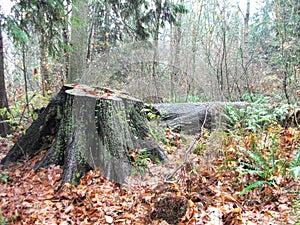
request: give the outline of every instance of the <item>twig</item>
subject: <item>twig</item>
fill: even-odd
[[[185,153],[184,156],[183,162],[171,173],[165,176],[164,182],[165,181],[167,181],[171,179],[176,173],[187,165],[188,160],[188,156],[194,147],[196,143],[201,137],[203,133],[203,129],[206,122],[208,111],[209,107],[207,107],[205,113],[204,121],[203,122],[200,129],[200,133],[196,135],[193,141]]]
[[[21,145],[20,147],[20,145],[17,140],[16,144],[19,148],[24,156],[26,162],[27,160],[28,162],[29,158],[28,154],[26,154],[26,153],[22,147]]]

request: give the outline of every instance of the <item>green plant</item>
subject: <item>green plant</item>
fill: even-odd
[[[193,152],[193,153],[198,155],[202,155],[205,150],[207,149],[207,145],[205,144],[204,144],[200,143],[202,144],[197,144],[194,149]]]
[[[274,109],[273,113],[274,115],[280,123],[286,125],[284,126],[289,126],[294,125],[299,126],[299,116],[300,108],[298,104],[282,104]]]
[[[6,120],[4,120],[0,121],[0,123],[8,123],[14,128],[12,129],[16,130],[16,126],[12,126],[15,125],[16,123],[16,121],[11,113],[12,111],[13,110],[9,110],[6,108],[1,108],[0,111],[0,115],[2,118],[6,118]]]
[[[225,106],[225,113],[226,125],[230,130],[234,130],[236,128],[240,128],[251,131],[256,132],[265,126],[270,124],[275,121],[271,111],[269,107],[262,105],[268,103],[269,99],[262,96],[251,96],[252,98],[247,96],[243,98],[247,101],[251,101],[244,106],[239,107],[235,107],[230,105]]]
[[[289,164],[290,173],[289,174],[290,176],[295,178],[296,180],[299,176],[300,178],[300,146],[299,144],[298,149],[293,159]]]
[[[265,129],[272,125],[279,124],[286,124],[288,119],[293,118],[295,124],[298,125],[297,115],[296,114],[300,111],[300,107],[298,105],[282,104],[274,106],[273,107],[270,101],[270,98],[264,97],[260,95],[256,96],[257,95],[244,96],[244,98],[248,103],[244,106],[239,107],[235,107],[230,105],[225,105],[225,112],[224,116],[226,121],[225,124],[227,128],[231,131],[237,129],[243,132],[245,130],[255,132]]]
[[[295,224],[296,225],[300,225],[300,216],[299,212],[300,208],[300,192],[299,190],[296,198],[296,200],[295,198],[292,204],[292,207],[293,213],[296,217],[297,221],[298,220]]]
[[[8,182],[9,178],[8,174],[10,173],[5,171],[4,172],[0,172],[0,180],[1,180],[6,183]]]
[[[11,117],[12,117],[10,113],[9,113],[7,108],[5,107],[6,108],[1,108],[0,111],[0,116],[3,117],[7,117],[8,118],[7,121],[1,121],[2,123],[5,122],[10,122]]]
[[[70,184],[75,185],[73,186],[77,186],[80,182],[80,179],[82,175],[80,174],[82,173],[76,172],[73,179],[70,181]]]
[[[137,152],[133,152],[130,154],[132,158],[132,163],[134,167],[132,171],[132,175],[138,173],[143,175],[144,174],[150,160],[151,160],[150,158],[151,154],[147,151],[144,149],[142,149]]]
[[[273,173],[276,168],[278,161],[274,159],[274,155],[265,156],[264,154],[258,151],[254,152],[252,152],[252,151],[242,147],[239,147],[239,150],[244,153],[247,157],[249,162],[239,162],[242,167],[241,169],[243,174],[255,174],[259,176],[261,178],[265,180],[272,180],[273,178]]]
[[[139,151],[134,159],[134,165],[138,167],[146,167],[150,159],[150,153],[147,151],[142,149],[142,150]]]
[[[240,108],[235,108],[231,106],[227,106],[225,107],[226,113],[225,117],[227,122],[226,125],[230,130],[234,130],[237,128],[244,130],[256,132],[264,125],[271,123],[271,114],[263,108],[251,105],[250,107],[250,105]]]
[[[155,119],[158,120],[160,119],[160,116],[155,113],[155,110],[153,105],[151,104],[146,108],[144,108],[140,111],[143,113],[145,113],[148,119],[149,121],[150,119],[150,121]]]
[[[239,195],[242,195],[255,188],[264,185],[274,185],[275,183],[276,177],[291,177],[295,179],[300,178],[300,143],[297,150],[293,158],[289,160],[285,155],[285,150],[280,148],[279,138],[280,130],[276,131],[270,129],[272,134],[266,134],[264,142],[268,143],[260,147],[256,135],[252,135],[252,136],[249,140],[246,147],[238,147],[239,151],[245,156],[245,160],[239,163],[239,167],[238,168],[242,176],[247,174],[252,175],[256,175],[260,180],[251,183],[246,186]]]
[[[273,185],[275,182],[275,177],[279,175],[286,178],[289,165],[286,160],[278,151],[278,132],[270,134],[270,142],[267,146],[263,146],[263,148],[259,148],[258,143],[255,137],[250,139],[252,140],[248,144],[248,148],[239,146],[238,148],[241,153],[246,156],[244,161],[240,162],[240,166],[239,168],[242,176],[246,174],[255,175],[259,177],[259,181],[252,182],[243,189],[240,195],[242,195],[251,190],[255,188],[266,184],[269,185]]]
[[[253,103],[265,104],[270,102],[270,98],[265,96],[261,94],[257,94],[252,93],[248,94],[245,94],[243,95],[241,100],[246,102]]]
[[[0,212],[0,225],[4,225],[8,224],[8,219],[4,217],[3,216],[1,210]]]
[[[257,181],[252,183],[242,190],[239,195],[243,195],[247,193],[249,191],[257,187],[262,186],[266,184],[272,184],[272,182],[264,180],[260,181]]]
[[[142,109],[141,112],[146,114],[147,117],[150,122],[151,122],[148,127],[149,129],[150,134],[154,137],[156,141],[161,142],[165,144],[167,143],[166,140],[164,133],[164,132],[165,131],[158,126],[161,116],[156,113],[153,105],[151,104],[147,107]]]

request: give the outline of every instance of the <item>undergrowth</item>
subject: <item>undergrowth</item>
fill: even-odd
[[[297,180],[300,176],[300,148],[299,144],[300,139],[300,135],[298,123],[299,106],[282,104],[276,106],[272,106],[269,99],[261,96],[252,96],[251,101],[245,107],[235,108],[231,106],[226,106],[226,111],[225,115],[226,121],[226,126],[230,135],[238,139],[239,145],[227,148],[235,151],[235,156],[230,155],[224,162],[234,166],[230,168],[239,171],[240,178],[245,178],[244,186],[239,195],[243,195],[253,189],[267,185],[276,186],[280,185],[281,181],[290,178]],[[245,100],[250,100],[249,96]],[[229,168],[225,166],[223,164],[223,168]]]
[[[292,126],[299,126],[300,108],[299,104],[272,104],[271,99],[263,96],[249,95],[253,97],[251,98],[247,94],[243,99],[247,102],[245,106],[239,107],[235,107],[231,105],[225,106],[225,111],[224,115],[225,119],[225,125],[230,133],[237,130],[242,132],[246,131],[250,131],[256,133],[266,129],[271,126],[275,125],[279,125],[287,127]]]
[[[0,225],[7,225],[8,224],[8,220],[4,217],[3,216],[1,210],[0,212]]]
[[[21,91],[17,92],[12,102],[9,106],[9,109],[5,108],[0,109],[0,115],[5,115],[8,121],[4,121],[9,123],[13,131],[19,131],[30,125],[33,120],[37,119],[38,116],[41,112],[43,108],[47,105],[49,101],[50,95],[46,96],[46,97],[41,95],[43,94],[36,92],[31,92],[33,91],[28,92],[28,103],[25,97],[25,93],[22,89]]]

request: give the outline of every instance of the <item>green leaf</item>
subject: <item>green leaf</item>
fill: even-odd
[[[290,164],[291,169],[292,167],[296,167],[300,165],[300,146],[299,146],[297,151],[291,163]]]
[[[242,190],[242,192],[238,195],[243,195],[249,191],[255,188],[263,185],[268,183],[268,181],[258,181],[253,183],[252,183]]]
[[[253,152],[248,150],[244,148],[239,146],[239,150],[240,150],[248,155],[249,158],[255,162],[253,163],[255,163],[263,168],[263,169],[268,170],[270,169],[270,167],[267,162],[267,160],[266,160],[261,152]]]
[[[291,173],[292,175],[296,180],[299,176],[300,178],[300,166],[296,167],[291,168]]]

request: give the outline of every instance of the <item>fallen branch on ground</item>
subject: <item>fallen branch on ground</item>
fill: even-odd
[[[206,110],[204,120],[201,126],[200,133],[196,134],[194,139],[189,147],[185,153],[184,156],[183,162],[171,173],[165,176],[164,182],[172,179],[174,175],[188,164],[188,155],[190,154],[198,140],[202,137],[205,123],[207,118],[209,108],[206,108]]]

